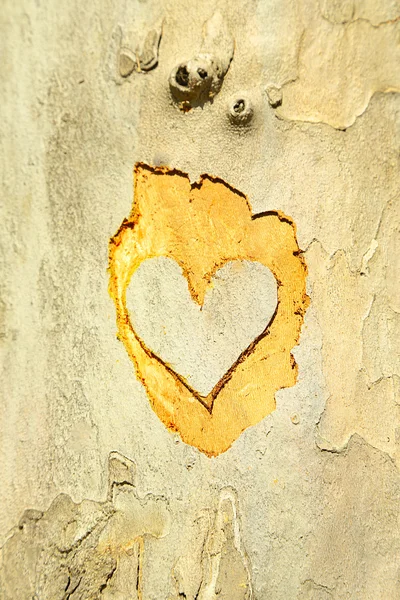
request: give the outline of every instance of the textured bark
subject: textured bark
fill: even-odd
[[[395,600],[400,597],[399,555],[400,549],[400,355],[399,222],[400,6],[397,0],[255,0],[250,2],[161,0],[71,2],[4,0],[0,17],[2,123],[0,342],[1,351],[0,600],[116,599],[161,600],[295,600]],[[204,433],[211,422],[214,399],[190,392],[187,374],[161,360],[155,389],[150,390],[127,344],[117,307],[125,307],[125,290],[118,300],[112,285],[115,265],[111,246],[136,229],[132,204],[134,164],[147,165],[151,173],[173,173],[197,194],[199,217],[184,209],[174,216],[160,191],[160,211],[150,217],[137,248],[148,259],[150,238],[161,256],[177,259],[195,302],[202,303],[220,266],[234,260],[260,261],[260,254],[233,253],[233,242],[265,249],[265,263],[277,281],[278,298],[290,287],[286,313],[294,323],[290,341],[280,326],[276,333],[289,372],[275,386],[266,366],[270,329],[264,328],[252,347],[240,348],[240,377],[219,378],[226,397],[240,412],[221,409],[221,431]],[[270,222],[280,249],[272,261],[272,235],[240,225],[234,198],[246,205],[250,224]],[[278,272],[288,247],[299,274],[278,282]],[[174,341],[178,353],[187,354],[194,342],[181,326]],[[209,253],[211,267],[195,263],[199,239]],[[207,180],[219,188],[216,199],[200,190]],[[165,393],[165,366],[178,387]],[[169,250],[172,230],[185,256]],[[251,314],[240,317],[243,329],[252,327]],[[233,404],[250,389],[251,401]],[[170,198],[181,205],[173,183]],[[171,282],[171,299],[179,297]],[[209,204],[205,219],[204,196]]]

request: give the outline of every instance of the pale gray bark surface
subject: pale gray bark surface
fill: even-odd
[[[400,596],[399,351],[399,153],[400,71],[399,50],[400,4],[394,0],[339,2],[298,1],[200,2],[161,1],[103,2],[5,0],[0,14],[1,74],[1,340],[1,374],[0,589],[1,599],[116,598],[171,599],[394,600]],[[202,173],[214,174],[247,195],[254,213],[278,209],[293,218],[309,272],[308,292],[311,299],[299,344],[293,351],[300,370],[296,386],[277,392],[277,409],[256,426],[248,428],[225,454],[210,459],[166,429],[153,411],[123,345],[116,338],[115,307],[108,293],[108,243],[132,208],[132,167],[137,161],[179,169],[196,181]],[[202,37],[203,26],[218,8],[234,45],[234,55],[222,83],[212,78],[213,101],[183,113],[171,97],[170,78],[175,66],[209,52]],[[237,120],[231,109],[243,97],[252,111],[247,123]],[[230,47],[223,37],[223,70]],[[192,342],[181,333],[182,352]]]

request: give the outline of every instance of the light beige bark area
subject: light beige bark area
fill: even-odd
[[[377,92],[395,92],[400,90],[400,75],[398,67],[400,53],[397,42],[398,34],[398,24],[397,19],[375,26],[367,19],[361,18],[345,23],[333,23],[327,18],[321,20],[321,15],[316,15],[315,20],[307,23],[299,48],[298,74],[295,80],[284,85],[282,93],[282,105],[278,110],[278,115],[291,120],[301,120],[313,122],[325,122],[335,127],[345,129],[354,123],[355,119],[365,111],[373,94]]]
[[[0,14],[1,76],[0,80],[1,216],[0,344],[1,356],[0,449],[0,600],[128,600],[397,600],[400,596],[400,412],[399,156],[400,134],[400,4],[395,0],[255,0],[250,2],[161,0],[104,1],[4,0]],[[109,243],[133,208],[133,168],[139,162],[151,170],[187,174],[191,188],[198,190],[203,173],[247,198],[249,219],[274,221],[280,213],[295,225],[296,243],[307,272],[308,305],[297,346],[284,348],[297,366],[296,378],[269,398],[271,410],[265,411],[266,398],[257,396],[261,414],[249,428],[237,427],[237,439],[212,458],[186,442],[158,417],[118,334],[114,303],[109,294]],[[260,389],[268,389],[262,362],[265,356],[258,356],[253,376]],[[176,347],[184,354],[193,344],[181,323]],[[179,218],[189,239],[188,212],[178,206]],[[205,294],[212,282],[199,270]]]

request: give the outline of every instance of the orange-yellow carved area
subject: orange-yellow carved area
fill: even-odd
[[[184,442],[194,446],[209,456],[215,456],[227,450],[246,428],[257,423],[276,408],[275,396],[276,390],[294,385],[297,377],[297,366],[291,353],[298,340],[309,299],[306,294],[306,266],[297,245],[295,224],[279,211],[253,216],[246,196],[219,179],[204,174],[198,183],[192,185],[186,174],[164,167],[154,168],[137,163],[134,174],[134,203],[132,211],[110,243],[110,293],[116,305],[118,333],[135,365],[137,374],[147,391],[152,408],[167,427],[179,433]],[[159,256],[171,257],[180,265],[187,279],[193,299],[201,305],[213,275],[228,261],[237,260],[259,261],[270,269],[278,282],[278,304],[274,317],[266,329],[239,358],[206,399],[202,398],[186,384],[184,380],[148,349],[132,328],[125,300],[127,287],[134,272],[143,260]]]

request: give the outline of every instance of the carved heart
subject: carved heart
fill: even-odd
[[[133,275],[126,293],[126,302],[133,328],[144,344],[186,381],[188,385],[205,398],[249,345],[265,331],[277,307],[277,282],[271,271],[259,262],[240,260],[228,262],[216,272],[206,293],[202,307],[195,301],[189,291],[188,282],[178,264],[172,258],[158,257],[143,261]]]
[[[110,293],[115,303],[119,338],[123,343],[147,394],[151,407],[169,430],[178,432],[184,442],[192,445],[209,456],[216,456],[227,450],[246,428],[259,422],[276,408],[276,391],[296,384],[297,366],[290,351],[298,342],[309,298],[306,293],[307,268],[296,240],[296,227],[291,219],[277,210],[253,215],[249,201],[243,193],[212,175],[202,175],[198,182],[191,183],[188,175],[173,169],[137,164],[135,168],[134,203],[130,214],[110,242]],[[260,284],[258,276],[262,272],[267,274]],[[279,303],[275,298],[279,284]]]

